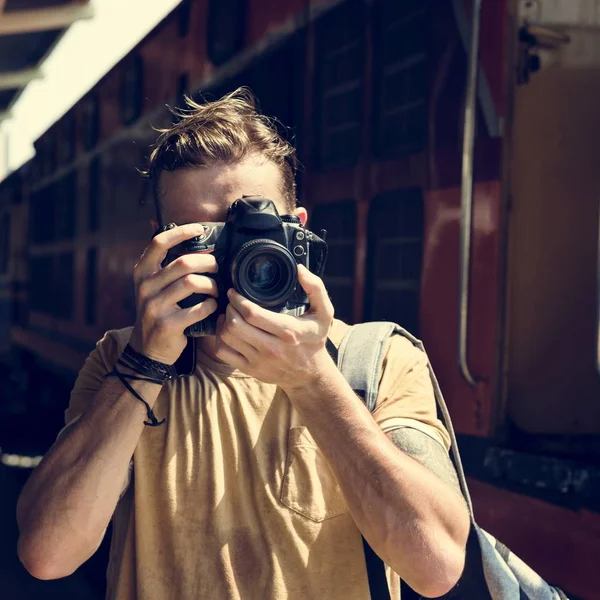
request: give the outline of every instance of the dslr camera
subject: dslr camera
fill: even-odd
[[[317,275],[322,275],[327,255],[326,233],[323,229],[319,237],[303,227],[295,215],[280,215],[273,201],[259,196],[243,196],[230,206],[226,222],[203,222],[204,232],[200,235],[185,241],[170,249],[163,263],[163,267],[185,254],[213,252],[218,265],[218,273],[206,275],[215,279],[218,287],[217,310],[205,319],[187,328],[185,333],[189,338],[215,334],[218,315],[225,312],[228,301],[226,293],[230,287],[260,306],[275,312],[297,315],[303,314],[309,305],[308,297],[298,282],[297,267],[300,263]],[[208,296],[201,294],[192,294],[178,304],[183,308],[188,308],[205,300]],[[171,223],[157,231],[155,235],[177,226]]]

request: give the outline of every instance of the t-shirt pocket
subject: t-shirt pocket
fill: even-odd
[[[296,426],[289,429],[287,457],[280,495],[281,502],[289,508],[315,522],[320,522],[348,512],[348,508],[341,489],[325,457],[305,426]]]

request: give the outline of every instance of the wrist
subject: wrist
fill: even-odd
[[[124,349],[118,362],[122,365],[128,367],[132,370],[141,375],[159,380],[164,381],[177,377],[177,371],[172,365],[155,360],[136,350],[129,342]]]
[[[325,348],[314,355],[313,359],[307,367],[302,375],[290,379],[289,383],[285,383],[281,387],[286,394],[291,398],[297,396],[307,397],[318,393],[329,385],[339,372],[335,363]]]

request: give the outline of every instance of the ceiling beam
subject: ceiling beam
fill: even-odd
[[[24,87],[34,80],[43,78],[43,74],[40,68],[36,68],[32,69],[27,69],[19,71],[4,72],[0,72],[0,90],[19,89]]]
[[[2,13],[5,7],[6,1],[7,0],[0,0],[0,14]]]
[[[73,4],[51,8],[17,11],[12,11],[8,13],[0,13],[0,36],[5,35],[10,35],[50,30],[65,29],[77,21],[84,19],[91,19],[94,15],[94,8],[89,4]]]

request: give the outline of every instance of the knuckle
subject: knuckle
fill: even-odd
[[[168,250],[168,245],[165,238],[163,234],[159,234],[159,235],[153,238],[149,245],[149,246],[158,251],[164,251]]]
[[[149,292],[149,285],[150,285],[147,279],[146,279],[139,281],[138,288],[138,297],[142,300],[144,300],[148,298]]]
[[[334,307],[331,302],[328,302],[326,306],[325,314],[329,322],[333,321],[335,315],[335,311]]]
[[[144,308],[144,312],[146,317],[153,321],[158,322],[160,318],[159,308],[157,303],[155,300],[151,300],[146,302]]]
[[[258,318],[258,312],[254,306],[250,305],[242,305],[240,308],[240,313],[247,322],[252,323],[256,322]]]
[[[298,336],[296,332],[289,328],[287,328],[281,333],[281,338],[286,342],[294,345],[298,343]]]
[[[227,343],[232,340],[232,335],[230,330],[227,324],[226,324],[222,326],[220,337],[223,342]]]
[[[187,271],[194,268],[194,259],[193,255],[189,254],[185,254],[177,259],[177,262],[180,267]]]
[[[182,281],[183,285],[187,288],[195,287],[195,285],[197,282],[196,278],[194,274],[189,273],[182,277]]]

